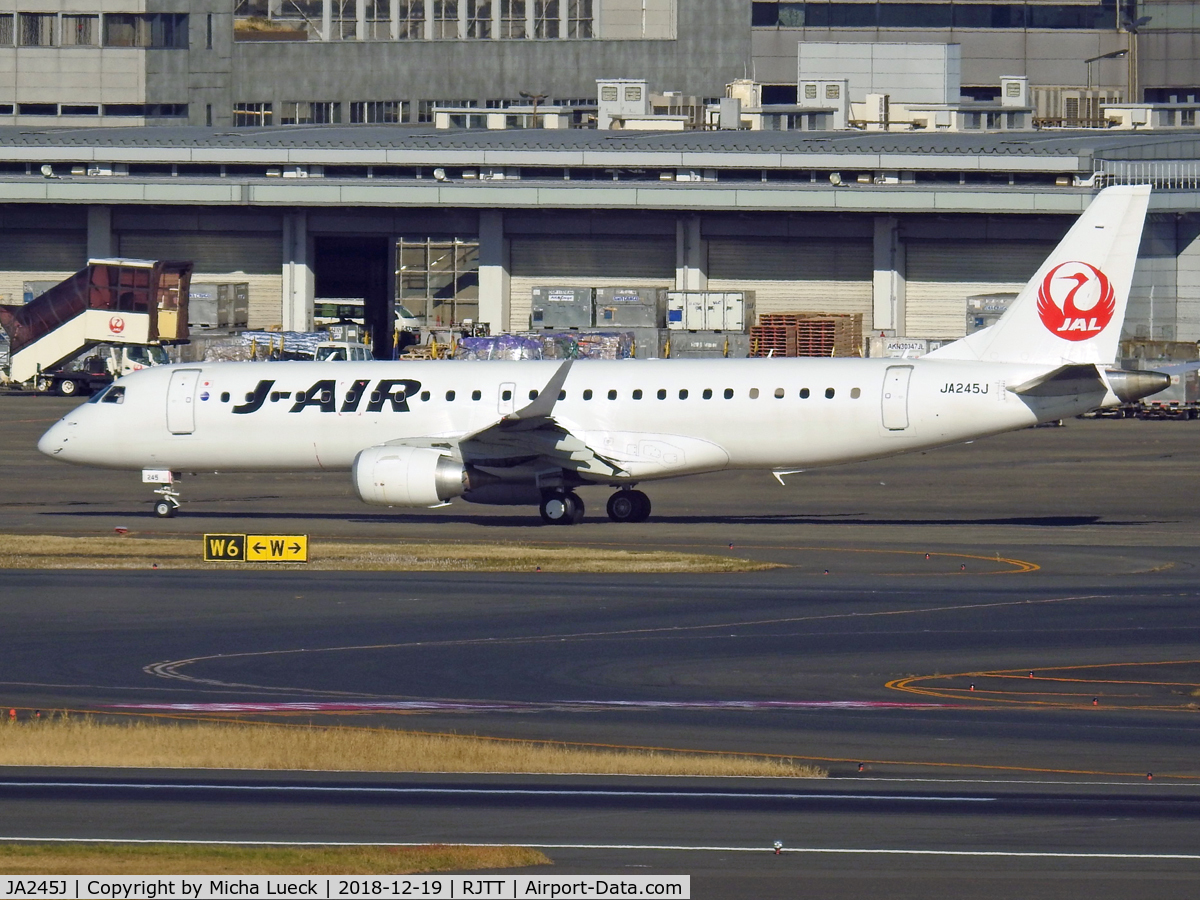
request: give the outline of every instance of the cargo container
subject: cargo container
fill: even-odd
[[[665,299],[663,290],[654,288],[597,288],[595,292],[595,326],[607,328],[663,328],[665,321]]]
[[[923,339],[919,339],[903,337],[871,337],[869,341],[869,356],[873,358],[918,358],[930,351],[930,342]]]
[[[588,328],[593,326],[593,288],[587,287],[534,286],[532,290],[531,317],[530,330],[550,330]]]
[[[752,292],[668,291],[666,305],[667,328],[677,331],[714,331],[745,332],[754,319],[755,300]]]
[[[248,326],[249,283],[220,284],[214,283],[195,283],[190,286],[189,305],[189,326],[199,328],[244,328]]]
[[[669,331],[668,336],[668,351],[671,359],[726,358],[744,358],[749,356],[750,346],[749,335],[730,332],[706,331]]]
[[[1186,363],[1160,366],[1154,370],[1170,376],[1172,382],[1168,388],[1138,401],[1136,413],[1136,418],[1147,419],[1195,419],[1200,413],[1200,360]]]

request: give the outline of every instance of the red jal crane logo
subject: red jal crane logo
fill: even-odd
[[[110,333],[119,334],[123,332],[125,325],[124,319],[119,316],[114,316],[110,318],[109,325]]]
[[[1100,333],[1111,321],[1115,311],[1115,293],[1107,276],[1093,265],[1073,260],[1054,267],[1043,279],[1038,292],[1038,313],[1045,327],[1057,336],[1066,340],[1084,341]]]

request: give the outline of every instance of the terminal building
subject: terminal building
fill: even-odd
[[[1193,131],[1153,133],[1070,131],[1018,137],[1006,134],[918,133],[798,134],[766,131],[619,132],[592,130],[457,131],[417,128],[330,126],[310,129],[169,127],[58,130],[0,129],[0,298],[18,303],[28,284],[62,279],[96,256],[193,259],[196,282],[249,284],[249,327],[305,330],[311,326],[315,298],[364,297],[378,353],[390,346],[395,302],[434,323],[487,322],[494,331],[527,329],[532,288],[538,284],[755,291],[758,313],[796,310],[863,314],[864,329],[915,338],[948,339],[964,334],[967,299],[1016,292],[1101,186],[1118,182],[1154,185],[1126,326],[1129,338],[1200,341],[1200,135]]]
[[[735,78],[761,83],[764,105],[797,104],[798,45],[835,42],[956,45],[961,48],[961,91],[968,101],[996,100],[1001,77],[1025,77],[1031,89],[1062,93],[1062,108],[1043,110],[1048,117],[1093,119],[1095,102],[1187,102],[1200,100],[1195,33],[1200,24],[1195,0],[1103,0],[1092,2],[963,2],[682,0],[159,0],[15,0],[0,12],[0,123],[25,126],[174,124],[222,128],[264,126],[432,124],[438,107],[501,109],[531,101],[573,107],[594,106],[599,78],[635,78],[704,102],[719,99]]]

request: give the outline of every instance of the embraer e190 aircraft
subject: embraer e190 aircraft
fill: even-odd
[[[37,445],[44,454],[66,462],[143,472],[143,481],[158,484],[157,515],[172,516],[179,506],[178,472],[347,470],[363,502],[389,507],[435,507],[458,497],[477,503],[538,505],[545,521],[570,525],[584,516],[578,488],[608,486],[607,514],[614,521],[645,521],[651,501],[635,484],[728,469],[762,469],[782,473],[903,453],[1018,429],[1153,394],[1170,383],[1166,375],[1113,370],[1149,195],[1149,187],[1112,187],[1101,191],[997,323],[918,359],[828,358],[718,360],[269,362],[191,364],[145,369],[122,378],[50,428]]]

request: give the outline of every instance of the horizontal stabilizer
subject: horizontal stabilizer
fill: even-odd
[[[1020,396],[1033,397],[1051,397],[1070,396],[1088,393],[1106,394],[1109,387],[1099,373],[1095,365],[1087,364],[1063,366],[1018,385],[1008,386],[1007,390]]]

